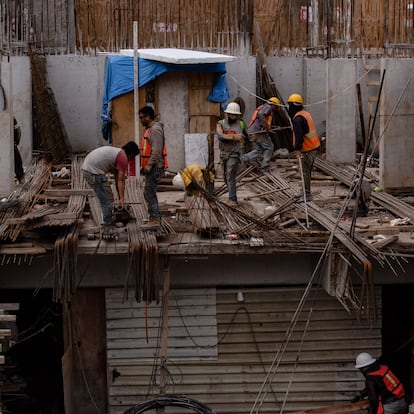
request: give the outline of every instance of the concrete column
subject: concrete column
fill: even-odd
[[[2,61],[0,65],[1,77],[1,84],[4,90],[5,100],[0,99],[0,172],[0,197],[5,197],[11,193],[14,183],[14,155],[13,132],[12,101],[12,78],[11,63]]]
[[[414,189],[414,165],[413,161],[414,149],[413,131],[414,127],[414,106],[413,102],[414,92],[414,62],[410,59],[381,59],[381,71],[386,69],[379,111],[380,133],[379,139],[380,165],[380,187],[387,191],[394,189]]]
[[[327,121],[326,130],[327,134],[326,139],[326,158],[331,161],[340,164],[354,163],[356,158],[356,122],[357,116],[356,93],[356,75],[357,63],[355,59],[329,59],[327,62],[327,82],[326,109]]]

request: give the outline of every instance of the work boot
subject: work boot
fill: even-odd
[[[161,219],[158,217],[152,217],[154,218],[150,218],[150,220],[146,223],[141,226],[141,230],[148,231],[155,230],[159,229],[159,228],[161,224]]]
[[[226,202],[226,206],[227,205],[231,207],[236,207],[238,206],[238,202],[234,200],[230,199],[229,198]]]
[[[111,224],[104,224],[102,227],[102,238],[107,241],[111,241],[116,239],[116,235]]]

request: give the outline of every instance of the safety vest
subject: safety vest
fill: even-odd
[[[272,120],[272,111],[270,111],[270,113],[265,117],[265,121],[267,130],[268,132],[271,128]],[[249,128],[253,124],[257,117],[258,113],[263,106],[267,104],[265,104],[256,108],[256,110],[254,111],[249,124]]]
[[[316,126],[310,113],[306,111],[302,110],[294,114],[294,120],[298,116],[303,116],[306,120],[308,125],[309,131],[308,133],[304,135],[304,140],[301,151],[306,152],[316,149],[320,147],[320,141],[319,137],[317,133]],[[295,134],[293,134],[293,144],[295,147]]]
[[[140,168],[143,169],[148,163],[149,159],[151,155],[151,147],[149,139],[148,140],[150,129],[152,128],[147,128],[145,131],[143,138],[141,140],[140,147]],[[168,169],[168,163],[166,145],[164,140],[162,152],[163,159],[164,169]]]
[[[398,378],[392,372],[388,367],[384,365],[380,365],[379,369],[375,371],[367,373],[370,376],[380,376],[382,380],[384,385],[391,395],[398,399],[404,398],[405,394],[404,388],[402,384]],[[380,395],[379,400],[377,414],[383,414],[383,403]]]

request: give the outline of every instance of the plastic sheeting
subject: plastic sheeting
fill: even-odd
[[[207,98],[211,101],[220,103],[226,101],[230,97],[225,76],[226,70],[225,62],[188,64],[177,63],[170,63],[146,59],[138,57],[138,85],[141,87],[165,73],[171,71],[202,72],[216,72],[220,75]],[[129,56],[111,55],[106,58],[105,78],[102,111],[102,131],[105,139],[110,141],[110,136],[104,132],[107,128],[110,121],[109,105],[112,99],[116,97],[134,90],[134,72],[133,57]]]

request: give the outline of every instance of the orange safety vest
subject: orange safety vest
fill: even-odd
[[[308,124],[309,132],[304,135],[304,139],[301,151],[306,152],[316,149],[320,147],[320,140],[316,130],[316,126],[312,117],[310,113],[306,111],[302,110],[295,114],[294,119],[298,116],[303,116],[306,120]],[[293,144],[295,147],[295,134],[293,134]]]
[[[272,120],[272,112],[270,112],[270,114],[265,117],[265,121],[267,129],[268,132],[271,128]],[[257,107],[252,116],[249,124],[249,128],[253,124],[257,117],[258,111],[265,105],[260,105],[262,106]]]
[[[375,371],[367,373],[371,376],[381,376],[383,382],[386,388],[396,399],[400,399],[405,397],[405,393],[404,388],[402,384],[392,371],[388,367],[384,365],[380,365],[379,369]],[[384,410],[382,400],[381,402],[381,395],[378,406],[377,414],[382,414]]]
[[[145,131],[143,138],[141,140],[140,147],[140,168],[143,169],[148,163],[149,159],[151,155],[151,146],[148,137],[149,137],[149,133],[151,128],[147,128]],[[162,152],[163,159],[164,165],[164,169],[168,169],[168,161],[165,140],[164,140]]]

